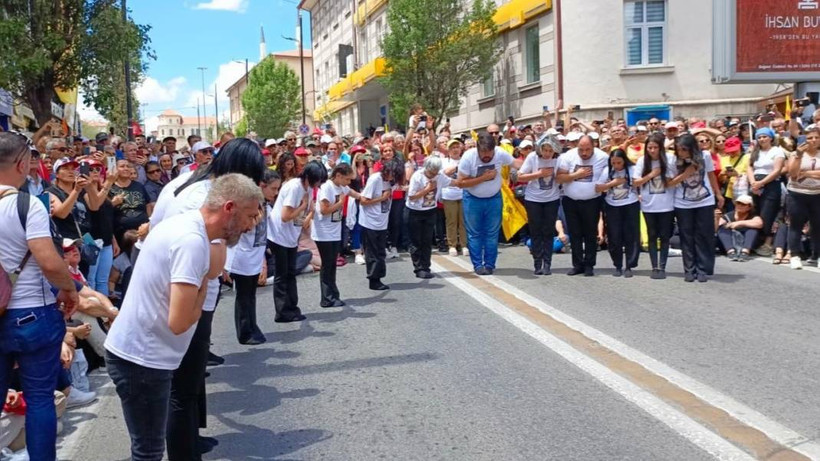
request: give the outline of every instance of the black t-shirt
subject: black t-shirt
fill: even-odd
[[[113,238],[115,214],[115,208],[110,200],[106,199],[97,211],[90,211],[91,225],[92,223],[91,234],[94,239],[102,239],[104,247],[113,244]]]
[[[90,219],[90,214],[87,206],[85,203],[86,192],[82,189],[70,213],[64,218],[59,218],[53,215],[53,220],[62,237],[73,239],[81,238],[83,234],[91,231],[92,225]],[[53,183],[46,191],[56,196],[64,203],[70,195]]]
[[[109,193],[109,199],[121,194],[124,196],[123,201],[116,209],[115,216],[115,231],[120,232],[137,228],[142,224],[148,222],[147,206],[149,202],[149,197],[144,186],[136,181],[132,181],[125,189],[115,184]]]

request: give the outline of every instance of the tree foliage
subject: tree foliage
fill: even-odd
[[[238,137],[245,137],[248,133],[248,128],[247,117],[243,116],[236,124],[234,128],[234,134]]]
[[[85,94],[85,102],[91,105],[118,127],[125,127],[125,97],[124,64],[127,58],[131,64],[131,84],[136,85],[145,71],[147,60],[154,58],[148,35],[150,27],[136,24],[129,18],[124,25],[118,0],[4,0],[0,5],[0,55],[4,61],[0,69],[0,86],[19,94],[31,107],[41,125],[50,119],[51,103],[55,98],[55,88],[73,89],[79,86]]]
[[[262,138],[281,137],[291,124],[298,116],[301,110],[301,91],[300,80],[296,74],[287,64],[268,58],[259,63],[250,71],[248,87],[242,95],[242,103],[245,114],[244,120],[247,124],[247,128],[256,132]]]
[[[492,19],[495,12],[495,3],[491,0],[474,0],[471,4],[462,0],[391,0],[387,12],[388,31],[381,44],[386,63],[386,76],[381,79],[390,97],[391,112],[401,120],[406,120],[410,105],[420,103],[438,122],[444,119],[446,114],[457,111],[471,86],[484,80],[489,76],[501,53],[501,47],[496,39],[497,27]]]

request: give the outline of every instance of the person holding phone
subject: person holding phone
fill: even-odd
[[[86,203],[86,195],[88,191],[93,190],[96,186],[90,181],[87,166],[82,168],[86,170],[85,176],[80,174],[80,164],[72,159],[65,157],[56,161],[54,165],[55,181],[47,190],[50,195],[52,217],[59,232],[64,238],[81,239],[83,235],[91,230],[89,210],[97,210],[98,206],[96,202]]]
[[[107,196],[117,176],[111,172],[103,179],[104,167],[101,163],[93,159],[82,160],[81,166],[86,165],[89,180],[93,186],[87,192],[86,199],[89,203],[91,228],[90,232],[92,239],[102,241],[102,246],[96,262],[89,266],[87,280],[90,288],[107,296],[109,292],[108,281],[113,263],[114,253],[119,253],[114,236],[114,223],[115,207]]]

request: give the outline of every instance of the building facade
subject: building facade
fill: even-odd
[[[170,136],[177,138],[177,145],[180,146],[187,144],[187,137],[191,135],[198,135],[209,142],[213,142],[217,139],[216,128],[216,117],[194,117],[183,116],[177,112],[170,109],[167,109],[160,114],[158,118],[158,123],[156,134],[160,139]]]
[[[304,58],[304,70],[306,110],[307,124],[312,126],[315,107],[313,58],[311,50],[304,50],[303,54]],[[241,97],[247,87],[248,76],[244,75],[226,90],[229,98],[230,122],[232,128],[241,120],[244,115],[244,111],[242,106]],[[301,61],[298,49],[271,53],[267,55],[267,59],[273,59],[278,62],[283,62],[295,72],[297,76],[301,76]],[[301,120],[296,120],[297,124],[301,123]]]
[[[776,86],[768,84],[717,85],[711,83],[711,0],[676,2],[669,0],[617,0],[595,1],[541,0],[499,0],[495,18],[503,52],[491,78],[471,88],[457,113],[449,114],[452,128],[458,132],[485,128],[489,123],[505,121],[510,115],[519,123],[528,123],[541,118],[545,109],[553,110],[560,99],[565,107],[581,106],[573,112],[583,119],[623,118],[631,122],[650,117],[747,115],[759,112],[767,99],[776,92]],[[378,41],[385,32],[388,0],[303,0],[299,7],[311,12],[314,58],[316,65],[316,121],[333,122],[340,133],[351,133],[386,124],[397,126],[391,118],[386,93],[376,79],[385,72]],[[348,48],[352,47],[354,70],[340,63]]]

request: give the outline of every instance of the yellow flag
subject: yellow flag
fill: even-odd
[[[786,95],[785,120],[790,122],[792,109],[791,108],[791,103],[790,96]]]
[[[514,236],[528,221],[526,210],[521,202],[516,199],[514,194],[509,185],[510,166],[504,166],[501,171],[502,179],[501,191],[502,195],[502,230],[507,241]]]
[[[471,130],[471,136],[474,141],[477,141],[478,139],[478,134],[475,130]]]

